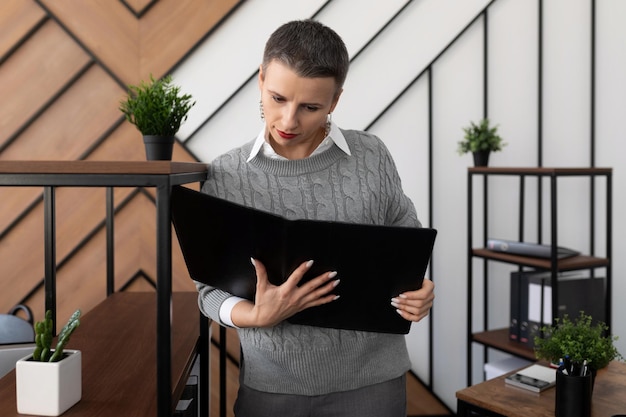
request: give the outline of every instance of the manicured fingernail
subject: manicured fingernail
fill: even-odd
[[[402,315],[402,313],[400,309],[396,309],[396,313],[399,313],[397,314]]]
[[[306,267],[309,268],[313,265],[314,261],[313,260],[309,260],[308,262],[307,260]]]
[[[399,305],[396,301],[392,300],[391,303],[391,304],[394,308],[398,308],[399,306]]]
[[[336,287],[340,282],[340,280],[338,279],[333,282],[333,287]]]
[[[334,301],[340,298],[340,297],[341,296],[337,295],[333,298],[333,302]]]
[[[404,294],[400,294],[399,297],[402,298],[406,298],[408,297]]]
[[[256,262],[254,258],[251,257],[250,259],[253,266],[256,266]]]
[[[335,271],[333,271],[329,273],[328,278],[330,279],[334,278],[337,274],[337,272]]]
[[[391,301],[393,305],[393,303],[397,303],[399,302],[398,298],[392,298]]]

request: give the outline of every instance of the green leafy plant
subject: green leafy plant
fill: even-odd
[[[120,102],[120,109],[128,121],[134,125],[143,135],[166,136],[174,136],[178,131],[182,123],[187,119],[189,111],[195,104],[190,94],[181,94],[179,86],[173,84],[171,74],[157,80],[150,74],[150,81],[141,81],[139,85],[132,85],[128,86],[127,98]]]
[[[608,334],[608,326],[603,322],[592,323],[592,317],[581,311],[579,316],[573,321],[566,315],[561,319],[556,319],[555,326],[546,326],[542,327],[543,337],[536,336],[534,340],[535,344],[535,354],[538,359],[544,359],[556,363],[567,357],[575,366],[580,366],[586,361],[588,367],[595,370],[603,369],[613,360],[624,360],[623,356],[619,353],[613,342],[619,339]]]
[[[81,314],[81,310],[76,310],[68,320],[66,324],[62,329],[58,336],[56,347],[52,351],[51,346],[53,338],[53,330],[52,311],[48,310],[45,314],[44,320],[35,323],[35,327],[36,339],[35,337],[36,346],[32,356],[34,361],[51,362],[55,362],[59,361],[63,358],[64,348],[70,340],[70,336],[80,323],[79,319]]]
[[[477,124],[470,122],[470,126],[462,129],[465,132],[464,139],[458,142],[457,152],[461,155],[470,152],[487,151],[494,152],[502,150],[503,147],[507,145],[499,135],[497,132],[498,126],[491,127],[489,119],[483,119]]]

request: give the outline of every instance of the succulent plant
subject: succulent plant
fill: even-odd
[[[63,351],[68,342],[73,331],[79,326],[81,311],[77,309],[68,320],[66,324],[58,335],[56,347],[52,350],[53,331],[52,310],[47,310],[43,320],[35,323],[35,330],[36,336],[35,340],[36,346],[33,355],[33,360],[45,362],[55,362],[60,361],[63,357]]]

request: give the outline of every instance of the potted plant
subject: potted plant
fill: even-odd
[[[473,154],[474,162],[474,166],[487,166],[490,153],[500,151],[506,144],[497,132],[498,126],[491,127],[489,119],[485,118],[477,124],[470,122],[470,126],[462,129],[465,132],[464,139],[458,142],[457,152],[461,155],[470,152]]]
[[[81,399],[82,393],[81,366],[81,352],[77,350],[66,350],[65,348],[74,330],[79,326],[81,311],[76,310],[58,335],[56,346],[52,350],[53,330],[52,312],[48,309],[43,320],[35,324],[36,340],[36,346],[33,353],[17,361],[16,366],[16,384],[17,406],[18,413],[45,416],[58,416],[74,405]]]
[[[171,160],[175,135],[183,122],[187,119],[189,111],[195,104],[190,94],[182,94],[179,86],[173,84],[171,74],[157,80],[150,74],[150,81],[142,81],[137,85],[129,85],[126,98],[120,102],[120,109],[128,121],[137,127],[143,136],[146,149],[147,160]]]
[[[593,324],[592,317],[581,311],[579,316],[573,321],[566,315],[561,319],[557,318],[554,325],[542,327],[543,336],[535,336],[535,354],[538,359],[544,359],[556,364],[566,360],[575,374],[579,374],[582,366],[588,366],[592,374],[605,367],[613,360],[624,360],[623,356],[619,353],[613,342],[617,340],[617,336],[608,335],[608,326],[602,321]]]

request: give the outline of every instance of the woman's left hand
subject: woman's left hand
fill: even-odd
[[[434,292],[434,283],[425,277],[421,289],[414,291],[407,291],[392,299],[391,304],[401,316],[407,320],[415,322],[419,321],[428,315],[433,303],[435,297]]]

